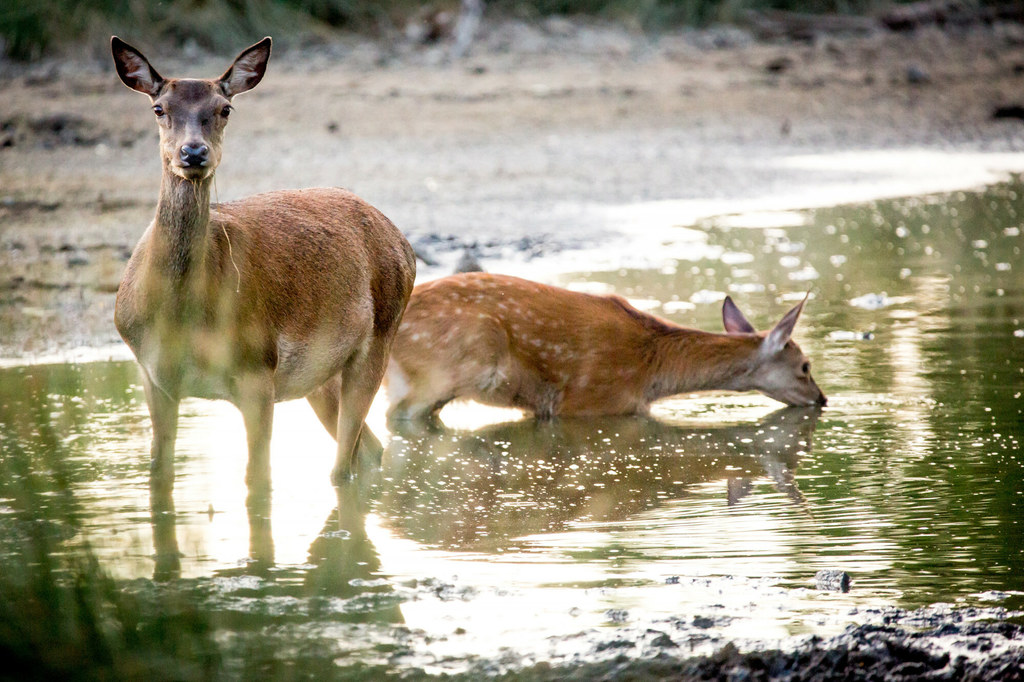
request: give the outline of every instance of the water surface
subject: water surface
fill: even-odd
[[[911,608],[934,604],[1024,606],[1024,461],[1024,276],[1022,266],[1024,187],[1012,182],[980,193],[959,193],[785,214],[722,216],[699,225],[707,236],[691,256],[673,252],[654,268],[552,275],[551,281],[575,288],[616,292],[659,315],[703,329],[720,329],[720,298],[730,293],[755,325],[767,328],[810,289],[811,299],[795,332],[830,403],[826,409],[790,409],[757,394],[682,396],[657,403],[652,418],[569,419],[539,424],[512,412],[455,404],[441,414],[448,427],[437,433],[386,433],[377,403],[370,424],[388,445],[382,462],[339,491],[328,485],[334,445],[303,402],[278,406],[272,450],[273,502],[268,521],[246,515],[244,432],[239,414],[225,403],[184,401],[177,447],[176,517],[153,522],[148,497],[149,422],[135,365],[125,362],[18,366],[0,370],[0,524],[12,531],[0,547],[11,562],[23,548],[14,540],[43,527],[53,553],[71,555],[85,548],[125,585],[175,584],[196,597],[227,641],[259,641],[267,657],[346,665],[357,661],[456,670],[471,656],[561,660],[616,653],[617,633],[630,632],[632,653],[656,652],[652,632],[668,634],[679,651],[705,652],[730,640],[765,646],[791,636],[837,632],[849,623],[869,621],[889,605]],[[848,593],[814,590],[814,574],[821,569],[846,570],[854,580]]]

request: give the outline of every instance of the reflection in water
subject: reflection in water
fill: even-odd
[[[1024,188],[1016,181],[981,193],[905,199],[817,210],[789,226],[745,230],[743,215],[704,224],[711,245],[725,250],[722,256],[673,261],[658,270],[590,273],[583,276],[625,296],[664,302],[662,312],[684,325],[715,325],[718,311],[707,305],[673,305],[694,290],[733,294],[752,308],[752,321],[767,320],[776,301],[812,282],[816,303],[800,337],[801,346],[816,363],[816,378],[832,400],[817,440],[816,457],[801,468],[801,489],[811,499],[824,543],[814,543],[818,555],[849,566],[855,551],[887,559],[887,567],[857,576],[859,589],[899,588],[904,603],[917,605],[968,597],[988,589],[1024,590],[1024,499],[1024,466],[1019,455],[1024,426],[1024,280],[1020,271],[1024,229]],[[873,524],[885,528],[864,547],[852,541]],[[852,303],[867,296],[879,304],[867,310]],[[801,537],[798,545],[803,553],[813,540]]]
[[[253,572],[260,573],[272,567],[274,563],[274,547],[271,517],[271,499],[269,482],[260,487],[260,492],[255,492],[251,490],[246,502],[250,532],[249,559],[252,563]]]
[[[176,523],[176,517],[173,511],[161,511],[155,505],[151,511],[152,536],[154,548],[154,564],[153,579],[158,582],[165,582],[181,577],[181,554],[177,540]]]
[[[818,408],[789,408],[776,411],[756,425],[686,427],[642,417],[617,417],[519,421],[467,432],[404,433],[393,439],[385,454],[379,511],[391,527],[427,546],[478,551],[505,550],[523,536],[562,530],[571,522],[619,520],[652,508],[669,499],[680,497],[696,484],[729,479],[730,503],[736,503],[750,491],[749,479],[769,473],[779,490],[799,505],[804,503],[793,475],[800,458],[808,454],[819,413]]]
[[[390,591],[390,584],[381,578],[381,563],[379,555],[368,535],[366,519],[369,506],[366,485],[362,480],[352,480],[337,487],[338,505],[328,517],[320,534],[312,543],[309,550],[309,562],[312,567],[306,572],[304,580],[309,594],[331,595],[342,597],[352,597],[368,591]],[[388,622],[401,622],[401,612],[396,608]]]

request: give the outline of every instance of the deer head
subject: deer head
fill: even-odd
[[[827,399],[811,376],[810,361],[797,344],[791,339],[791,335],[807,300],[807,297],[784,315],[778,323],[768,332],[758,332],[737,307],[728,295],[723,302],[722,314],[724,326],[728,334],[757,336],[761,339],[756,353],[751,362],[748,377],[751,387],[775,399],[792,406],[826,405]]]
[[[164,170],[184,179],[195,181],[211,177],[220,162],[224,131],[232,107],[231,101],[234,96],[254,88],[264,76],[271,49],[271,38],[267,37],[243,51],[218,79],[164,79],[138,50],[114,36],[111,40],[111,48],[118,75],[125,85],[150,97],[160,136],[160,151]]]

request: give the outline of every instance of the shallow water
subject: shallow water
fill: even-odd
[[[273,503],[269,521],[246,515],[244,434],[239,414],[225,403],[183,402],[177,449],[176,518],[150,519],[148,489],[149,422],[135,366],[129,362],[20,366],[0,370],[0,523],[14,529],[27,518],[51,536],[53,553],[73,554],[86,546],[109,572],[139,591],[167,581],[193,594],[228,641],[259,639],[265,656],[281,659],[458,670],[475,656],[515,664],[662,651],[667,633],[674,653],[707,652],[727,641],[766,646],[795,635],[836,633],[849,623],[870,621],[889,605],[911,608],[932,604],[1024,606],[1024,395],[1024,186],[1009,183],[988,190],[796,213],[724,216],[699,225],[706,234],[687,255],[675,250],[653,268],[562,274],[553,280],[571,287],[619,292],[642,307],[693,327],[720,329],[720,299],[729,292],[755,325],[766,328],[809,289],[813,293],[795,335],[813,362],[813,375],[830,399],[826,409],[786,409],[762,395],[680,396],[657,404],[652,419],[563,420],[542,425],[505,411],[455,404],[442,413],[448,430],[385,436],[379,400],[369,423],[388,445],[382,463],[339,491],[328,484],[334,445],[303,402],[279,405],[272,449]],[[815,590],[814,575],[820,568],[847,571],[854,581],[848,593]],[[9,559],[20,549],[0,544]]]

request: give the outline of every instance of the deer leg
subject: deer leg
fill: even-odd
[[[422,377],[410,378],[399,368],[392,364],[387,371],[387,393],[390,404],[387,413],[388,426],[393,430],[406,427],[411,424],[421,427],[432,426],[440,424],[437,414],[445,405],[457,396],[457,392],[449,383],[429,382]]]
[[[379,465],[383,456],[384,448],[382,443],[364,422],[360,432],[360,437],[357,450],[357,457],[365,458],[365,461],[371,461]]]
[[[337,440],[341,386],[340,377],[335,377],[305,397],[313,408],[318,418],[333,439]],[[366,461],[379,461],[383,454],[383,445],[364,423],[362,427],[356,456],[370,458]]]
[[[174,450],[178,419],[178,401],[165,392],[152,381],[147,372],[143,369],[143,382],[153,430],[150,467],[150,504],[156,562],[153,579],[159,581],[169,580],[180,576],[180,554],[176,534],[173,495],[174,473]]]
[[[336,376],[306,396],[307,400],[312,407],[318,418],[332,438],[337,439],[338,414],[339,408],[341,387],[340,376]]]
[[[416,373],[409,374],[393,357],[386,370],[386,391],[389,403],[387,414],[387,422],[391,430],[404,427],[409,422],[420,424],[426,422],[433,412],[438,411],[451,397],[441,400],[441,392],[455,395],[448,385],[442,386],[433,385]]]
[[[274,392],[273,375],[269,372],[252,372],[243,375],[236,383],[237,405],[244,418],[249,454],[246,476],[248,491],[246,503],[250,530],[250,558],[254,560],[256,569],[261,570],[273,564],[274,558],[274,549],[271,526],[270,446],[274,406]]]
[[[275,554],[271,518],[271,494],[253,494],[250,486],[250,494],[247,500],[250,539],[249,546],[249,558],[254,561],[253,569],[258,572],[273,566]]]
[[[351,476],[361,434],[367,434],[360,450],[368,449],[374,445],[382,452],[379,441],[374,437],[372,443],[368,440],[372,435],[364,423],[366,415],[378,390],[385,371],[391,340],[375,336],[367,350],[350,359],[342,373],[337,429],[337,457],[331,480],[337,486]]]
[[[440,427],[442,423],[438,416],[439,411],[453,398],[449,396],[433,400],[429,398],[417,401],[405,399],[399,401],[390,407],[387,416],[388,425],[392,430],[401,429],[407,429],[411,427],[423,429],[435,429]]]
[[[249,456],[246,476],[250,504],[260,497],[269,497],[271,487],[270,478],[270,450],[274,405],[274,392],[273,377],[270,372],[253,372],[243,375],[237,382],[237,405],[242,414],[246,430]]]
[[[174,512],[174,505],[172,496],[174,481],[174,452],[178,421],[179,400],[173,397],[154,383],[147,372],[143,370],[143,382],[153,430],[151,450],[150,475],[151,507],[154,513],[161,512]]]

